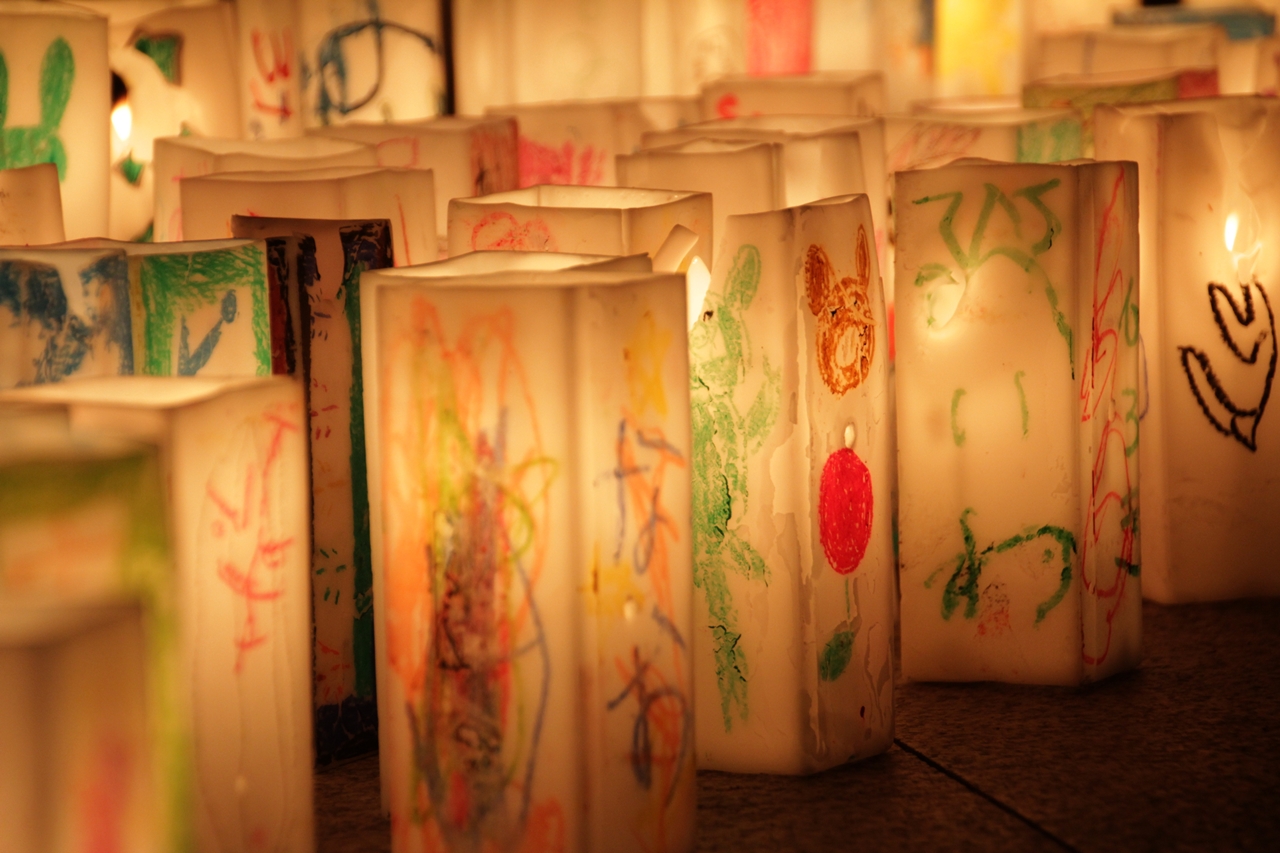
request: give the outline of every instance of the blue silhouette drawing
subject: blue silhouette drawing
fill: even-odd
[[[178,358],[178,376],[194,376],[208,363],[219,340],[223,325],[233,323],[237,315],[237,302],[234,290],[228,290],[222,298],[220,310],[220,316],[218,320],[193,351],[189,345],[190,333],[185,315],[181,320],[181,325]]]
[[[46,51],[41,66],[39,87],[40,121],[37,126],[17,127],[6,127],[9,89],[9,73],[4,54],[0,51],[0,168],[18,168],[47,163],[56,164],[60,180],[65,180],[67,164],[66,150],[59,135],[59,128],[69,100],[75,75],[75,61],[70,47],[65,39],[59,37],[52,41]]]

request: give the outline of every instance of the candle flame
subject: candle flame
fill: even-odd
[[[1225,224],[1223,236],[1226,248],[1230,252],[1234,252],[1240,224],[1239,217],[1235,212],[1228,214]]]
[[[110,116],[111,123],[116,135],[122,143],[128,143],[132,130],[132,112],[127,100],[121,100],[112,110]]]
[[[696,255],[692,260],[687,271],[688,325],[692,330],[702,312],[704,300],[711,283],[711,274],[703,261]]]

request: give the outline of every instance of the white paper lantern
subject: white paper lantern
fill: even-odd
[[[701,110],[703,120],[761,115],[819,115],[874,116],[884,112],[884,80],[878,72],[845,73],[827,72],[806,75],[757,77],[742,75],[728,76],[706,84],[701,89]]]
[[[893,450],[886,316],[874,251],[873,224],[865,195],[753,215],[731,216],[701,317],[690,333],[694,466],[693,512],[697,629],[694,637],[699,767],[745,772],[808,773],[884,751],[892,738],[892,642],[894,611]]]
[[[1005,164],[970,161],[940,168],[900,173],[896,177],[897,265],[897,377],[902,672],[916,680],[992,680],[1048,684],[1080,684],[1133,667],[1138,663],[1141,610],[1138,481],[1137,170],[1133,163]]]
[[[0,170],[0,245],[15,246],[57,243],[65,239],[57,166],[49,162],[26,167]]]
[[[108,223],[110,77],[107,62],[107,20],[82,9],[53,2],[17,2],[0,4],[0,170],[46,163],[56,164],[62,185],[65,233],[69,239],[105,235]]]
[[[1098,109],[1096,130],[1099,155],[1136,160],[1141,184],[1141,328],[1145,354],[1143,384],[1136,404],[1142,427],[1140,453],[1143,475],[1143,592],[1165,603],[1280,594],[1280,575],[1271,556],[1280,542],[1273,520],[1280,503],[1280,490],[1271,474],[1280,462],[1275,420],[1268,407],[1277,358],[1273,292],[1280,273],[1280,248],[1274,236],[1280,226],[1280,109],[1271,98],[1226,97]]]

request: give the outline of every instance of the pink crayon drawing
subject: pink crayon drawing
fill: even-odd
[[[557,251],[557,244],[545,222],[539,218],[530,219],[522,224],[511,214],[501,210],[484,215],[472,229],[471,246],[473,250]]]

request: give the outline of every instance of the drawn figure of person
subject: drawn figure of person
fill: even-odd
[[[25,127],[6,127],[9,86],[9,73],[4,54],[0,51],[0,168],[9,169],[48,163],[56,164],[60,180],[65,180],[67,165],[66,150],[58,132],[69,100],[75,76],[75,62],[70,46],[65,39],[58,37],[51,42],[45,53],[41,66],[39,87],[40,121],[38,125]]]
[[[237,301],[235,291],[228,289],[224,295],[221,302],[219,319],[193,351],[189,346],[189,331],[185,315],[181,320],[178,360],[178,376],[194,376],[208,363],[220,338],[222,326],[233,322],[237,315]]]

